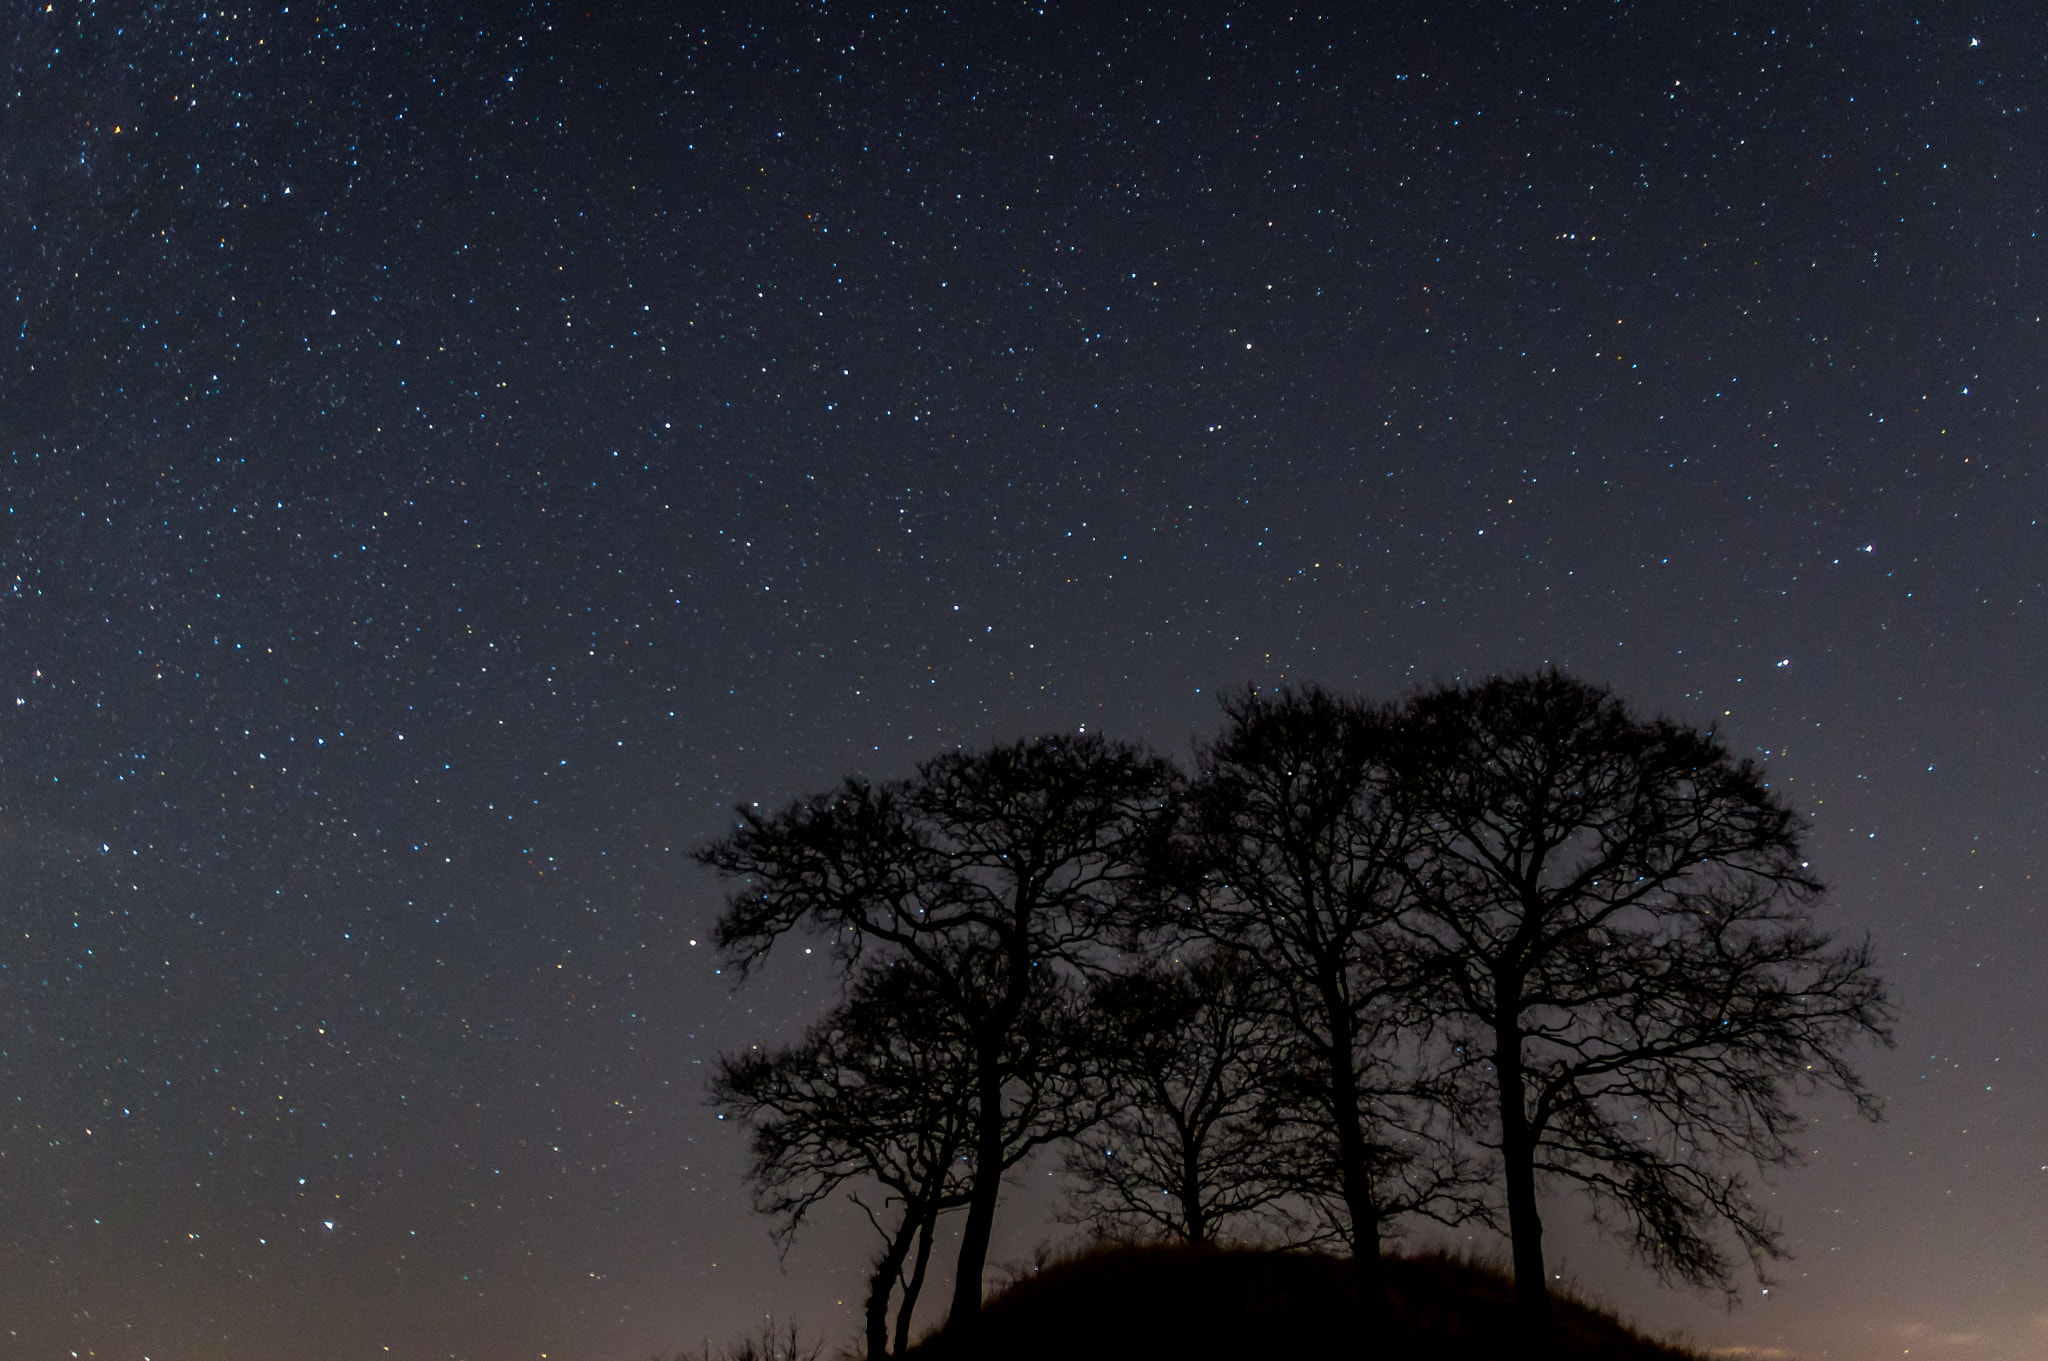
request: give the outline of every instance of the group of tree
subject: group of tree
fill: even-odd
[[[793,931],[828,939],[846,975],[845,1000],[793,1047],[721,1061],[713,1098],[751,1125],[758,1202],[786,1237],[832,1195],[851,1193],[883,1235],[866,1310],[868,1355],[902,1351],[940,1216],[963,1211],[948,1327],[973,1319],[1005,1174],[1048,1146],[1064,1146],[1078,1216],[1108,1230],[1145,1229],[1199,1244],[1234,1237],[1340,1243],[1352,1255],[1362,1309],[1382,1308],[1381,1243],[1401,1219],[1494,1223],[1510,1237],[1517,1303],[1540,1328],[1550,1309],[1537,1188],[1545,1179],[1582,1188],[1596,1217],[1668,1279],[1731,1289],[1745,1257],[1760,1274],[1782,1245],[1740,1169],[1793,1162],[1800,1095],[1833,1087],[1873,1116],[1876,1105],[1847,1058],[1860,1036],[1889,1042],[1890,1005],[1866,945],[1837,946],[1809,919],[1822,890],[1802,854],[1800,821],[1756,767],[1684,724],[1639,718],[1607,690],[1548,671],[1425,692],[1395,706],[1309,689],[1236,694],[1189,772],[1131,745],[1080,733],[939,756],[894,782],[856,778],[769,816],[742,807],[738,828],[696,854],[735,882],[717,942],[744,973]]]

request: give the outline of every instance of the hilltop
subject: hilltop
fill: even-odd
[[[1249,1249],[1197,1251],[1156,1245],[1095,1248],[1027,1275],[989,1299],[975,1332],[961,1340],[929,1338],[907,1354],[918,1361],[1128,1361],[1137,1357],[1171,1357],[1178,1361],[1223,1361],[1284,1356],[1291,1361],[1360,1361],[1361,1355],[1395,1361],[1508,1361],[1531,1353],[1512,1315],[1510,1279],[1485,1265],[1446,1255],[1387,1258],[1394,1334],[1361,1354],[1349,1262],[1328,1254]],[[1554,1302],[1561,1357],[1569,1361],[1700,1361],[1700,1354],[1645,1338],[1610,1315],[1568,1296]]]

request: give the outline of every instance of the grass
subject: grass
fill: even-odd
[[[716,1350],[706,1341],[699,1351],[679,1350],[669,1354],[655,1353],[649,1361],[819,1361],[824,1352],[823,1340],[805,1343],[794,1322],[780,1327],[770,1318],[761,1327],[756,1336]]]
[[[1611,1315],[1566,1294],[1554,1297],[1556,1351],[1534,1347],[1512,1312],[1512,1281],[1487,1264],[1445,1254],[1386,1258],[1392,1317],[1378,1338],[1364,1337],[1358,1325],[1350,1262],[1327,1254],[1262,1250],[1197,1250],[1159,1246],[1107,1246],[1052,1262],[994,1295],[967,1337],[931,1336],[907,1354],[918,1361],[1126,1361],[1141,1356],[1183,1361],[1250,1361],[1269,1357],[1300,1361],[1509,1361],[1544,1355],[1556,1361],[1702,1361],[1700,1354],[1641,1336]]]

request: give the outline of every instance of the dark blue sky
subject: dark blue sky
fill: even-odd
[[[295,2],[291,5],[21,4],[6,22],[0,112],[0,1142],[0,1317],[22,1357],[623,1358],[745,1331],[765,1310],[847,1337],[869,1245],[853,1218],[825,1223],[778,1268],[741,1182],[742,1140],[702,1104],[702,1066],[720,1050],[789,1035],[832,996],[799,957],[734,993],[703,941],[721,891],[684,860],[740,800],[771,801],[950,748],[1083,724],[1181,753],[1227,687],[1307,679],[1389,698],[1418,683],[1552,663],[1723,734],[1808,815],[1832,928],[1874,935],[1903,1005],[1899,1050],[1867,1064],[1893,1115],[1877,1129],[1817,1104],[1811,1162],[1775,1189],[1796,1259],[1741,1311],[1667,1293],[1551,1214],[1562,1269],[1657,1327],[1799,1356],[2031,1359],[2048,1343],[2048,1081],[2044,473],[2048,28],[2029,7],[1664,5],[1375,6],[1366,20],[1248,5],[1135,11],[1012,3],[903,11],[767,3],[638,11]],[[1021,1192],[999,1229],[998,1259],[1054,1236],[1045,1194]]]

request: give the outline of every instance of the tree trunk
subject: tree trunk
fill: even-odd
[[[962,1242],[956,1265],[956,1279],[946,1327],[949,1332],[972,1323],[981,1310],[982,1276],[992,1235],[992,1228],[1000,1187],[999,1151],[991,1158],[985,1150],[978,1150],[977,1163],[987,1158],[993,1169],[988,1175],[977,1171],[962,1233]]]
[[[990,1244],[1004,1166],[1004,1117],[999,1053],[986,1050],[978,1056],[976,1131],[973,1177],[946,1329],[950,1333],[970,1325],[980,1314],[983,1270]]]
[[[873,1273],[865,1309],[867,1361],[880,1361],[888,1355],[887,1342],[888,1305],[915,1234],[916,1224],[907,1212],[904,1220],[889,1241]]]
[[[1199,1247],[1208,1245],[1210,1230],[1202,1202],[1202,1185],[1198,1151],[1190,1137],[1184,1141],[1180,1196],[1184,1217],[1185,1239],[1189,1245]]]
[[[1362,1133],[1354,1106],[1349,1112],[1349,1121],[1339,1115],[1339,1143],[1343,1166],[1343,1190],[1350,1223],[1357,1304],[1362,1323],[1382,1324],[1389,1314],[1381,1251],[1380,1214],[1364,1152]],[[1345,1138],[1347,1123],[1351,1137]]]
[[[1547,1336],[1551,1321],[1550,1299],[1542,1247],[1542,1227],[1535,1193],[1534,1170],[1536,1135],[1526,1112],[1519,1026],[1512,1019],[1496,1026],[1495,1065],[1498,1083],[1503,1167],[1512,1248],[1515,1306],[1526,1326]]]
[[[906,1284],[896,1320],[894,1340],[895,1354],[900,1355],[907,1350],[915,1305],[926,1277],[937,1217],[936,1208],[925,1211],[919,1228],[917,1253],[911,1277]]]
[[[1347,1008],[1333,990],[1326,1001],[1331,1023],[1331,1049],[1329,1057],[1329,1094],[1340,1165],[1341,1186],[1349,1222],[1357,1303],[1361,1322],[1374,1327],[1384,1323],[1389,1313],[1381,1254],[1381,1221],[1363,1123],[1358,1108],[1358,1084]],[[1366,1345],[1379,1346],[1377,1337]]]

